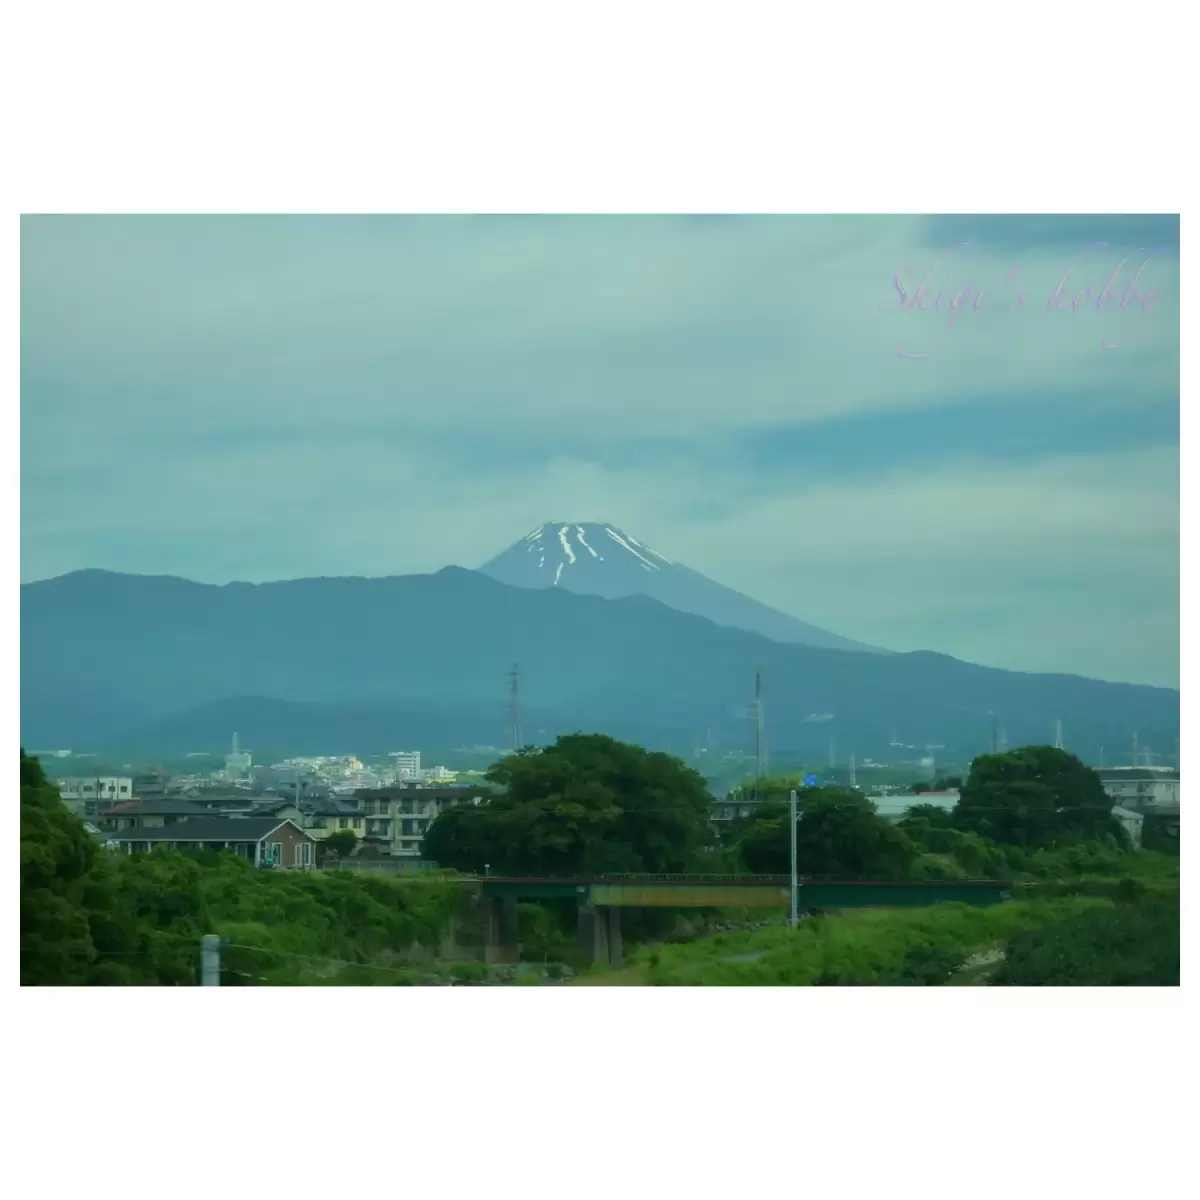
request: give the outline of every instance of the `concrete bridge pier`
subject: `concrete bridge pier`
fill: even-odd
[[[581,902],[578,909],[578,926],[580,946],[586,962],[594,963],[607,962],[613,967],[621,966],[623,955],[619,906],[596,906],[588,902]]]
[[[608,956],[609,964],[616,969],[622,965],[623,955],[622,935],[620,918],[621,908],[614,906],[610,906],[605,909]]]
[[[496,896],[483,898],[484,934],[484,962],[490,964],[514,964],[519,962],[520,954],[516,904],[515,898]]]

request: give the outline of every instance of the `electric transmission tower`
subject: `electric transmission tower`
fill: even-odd
[[[521,737],[520,710],[520,696],[519,692],[520,676],[519,666],[515,663],[509,672],[509,700],[508,704],[510,731],[513,752],[519,750],[522,744]]]
[[[754,724],[756,778],[760,779],[766,775],[768,767],[768,758],[765,734],[764,713],[762,695],[761,669],[756,667],[755,682],[755,698],[750,707],[750,716]]]
[[[1056,730],[1054,748],[1060,750],[1064,750],[1063,735],[1063,728],[1061,718],[1056,720]]]

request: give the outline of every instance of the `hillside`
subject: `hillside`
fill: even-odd
[[[180,749],[205,750],[238,704],[253,703],[277,731],[291,722],[315,754],[352,744],[364,753],[394,749],[427,723],[441,743],[506,743],[506,675],[513,662],[521,664],[525,732],[594,729],[653,744],[712,735],[723,748],[745,748],[751,740],[746,711],[756,666],[763,669],[768,738],[775,748],[822,753],[833,735],[844,752],[881,752],[894,728],[903,741],[977,752],[986,748],[992,709],[1006,724],[1010,743],[1047,741],[1061,716],[1072,748],[1084,756],[1127,745],[1136,729],[1148,744],[1176,745],[1179,695],[1173,690],[989,669],[930,653],[885,655],[782,644],[678,611],[640,595],[612,600],[555,589],[509,587],[479,573],[448,567],[434,574],[373,579],[340,578],[213,586],[178,579],[85,571],[22,586],[22,738],[25,744],[95,749],[168,735]],[[246,745],[256,732],[239,722]],[[226,745],[230,725],[214,745]]]

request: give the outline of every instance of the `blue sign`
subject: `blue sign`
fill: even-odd
[[[809,774],[805,776],[804,781],[805,786],[810,787],[818,786],[819,780],[815,774]]]

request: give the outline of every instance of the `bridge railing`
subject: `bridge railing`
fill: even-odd
[[[508,883],[569,885],[665,883],[679,885],[701,884],[710,885],[789,886],[792,878],[788,875],[719,874],[644,874],[612,874],[562,877],[522,876],[475,876],[470,878],[479,882],[497,884]],[[944,880],[872,880],[849,877],[811,876],[797,876],[798,885],[831,885],[927,888],[944,888],[948,886],[973,886],[999,888],[1011,888],[1012,882],[986,879]]]

